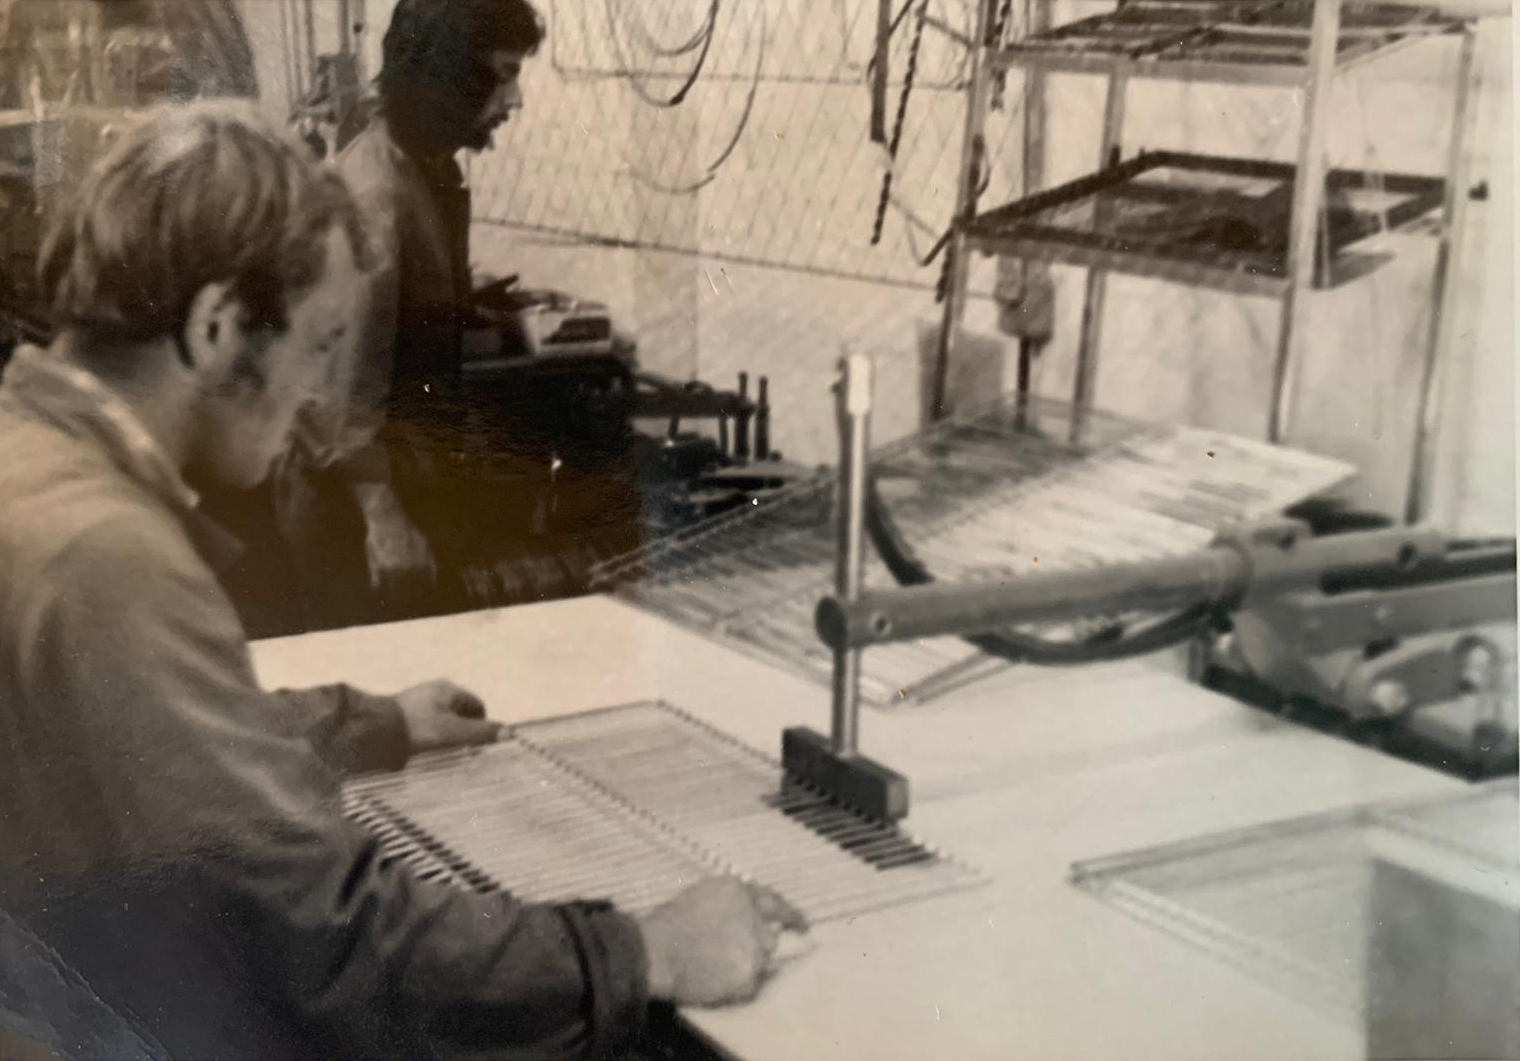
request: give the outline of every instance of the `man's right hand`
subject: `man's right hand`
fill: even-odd
[[[731,877],[717,877],[696,883],[639,919],[648,957],[650,996],[682,1005],[717,1006],[747,1001],[754,997],[771,969],[771,961],[781,930],[807,931],[806,919],[782,897],[767,888],[747,884]]]
[[[436,576],[436,565],[425,536],[411,521],[392,490],[386,485],[366,484],[354,488],[363,515],[366,529],[366,551],[371,587],[379,591],[397,591],[421,581],[431,582]]]

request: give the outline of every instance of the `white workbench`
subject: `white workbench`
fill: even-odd
[[[744,1061],[806,1061],[817,1058],[1162,1061],[1306,1061],[1363,1057],[1363,1035],[1353,1016],[1339,1022],[1082,893],[1066,881],[1073,861],[1383,798],[1437,794],[1458,788],[1458,782],[1362,748],[1285,724],[1190,685],[1153,661],[1060,671],[1017,669],[927,707],[862,712],[862,750],[909,776],[914,796],[908,830],[988,874],[985,887],[815,927],[815,951],[792,964],[749,1007],[687,1013],[692,1024]],[[827,732],[828,691],[605,598],[591,598],[261,642],[254,646],[255,663],[266,686],[342,681],[384,692],[435,676],[449,677],[483,695],[493,716],[507,722],[644,699],[663,699],[776,756],[783,727],[799,723]]]

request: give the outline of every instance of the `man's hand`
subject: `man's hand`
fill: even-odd
[[[408,517],[394,493],[387,485],[367,485],[356,488],[356,498],[363,513],[366,529],[366,549],[371,587],[378,591],[396,591],[425,579],[430,582],[436,578],[436,565],[426,538]]]
[[[727,876],[700,881],[639,919],[648,957],[650,996],[683,1005],[715,1006],[747,1001],[754,997],[771,969],[771,961],[782,929],[803,932],[808,927],[803,916],[775,892]]]
[[[407,689],[395,695],[407,727],[411,752],[415,753],[493,743],[499,735],[500,725],[485,719],[484,704],[477,696],[444,679],[437,679]]]

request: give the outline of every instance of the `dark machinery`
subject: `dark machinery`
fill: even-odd
[[[1475,752],[1466,772],[1487,774],[1515,770],[1515,733],[1511,670],[1516,609],[1515,542],[1452,542],[1430,528],[1396,526],[1313,537],[1307,524],[1291,520],[1239,529],[1206,549],[1176,558],[982,583],[939,583],[913,567],[870,486],[866,443],[870,399],[868,361],[851,357],[845,365],[841,402],[838,575],[835,594],[819,602],[816,631],[834,654],[832,733],[827,737],[799,727],[783,735],[783,767],[794,777],[875,818],[892,821],[908,813],[907,779],[859,754],[858,657],[869,646],[954,635],[1007,659],[1046,664],[1072,664],[1120,658],[1193,642],[1210,670],[1224,669],[1286,701],[1311,702],[1342,717],[1362,735],[1386,742],[1403,733],[1420,714],[1478,695],[1487,701],[1468,732]],[[898,580],[915,584],[867,590],[861,582],[867,533]],[[1122,617],[1081,641],[1055,640],[1028,630],[1041,624]]]
[[[755,503],[793,479],[812,470],[787,465],[771,445],[768,381],[762,376],[752,398],[747,374],[740,373],[737,391],[720,390],[700,381],[675,381],[639,369],[636,345],[616,333],[606,305],[553,290],[523,288],[514,276],[477,291],[464,340],[462,386],[472,402],[483,402],[503,427],[501,445],[572,474],[574,466],[614,466],[637,485],[647,532],[658,533],[739,505]]]
[[[46,336],[47,328],[34,287],[35,257],[41,242],[41,220],[36,188],[33,135],[29,126],[0,127],[0,368],[2,372],[15,347],[23,342],[38,342]]]
[[[1514,540],[1445,542],[1440,554],[1406,568],[1327,571],[1320,578],[1244,608],[1217,623],[1193,648],[1193,674],[1201,683],[1251,704],[1475,779],[1516,769],[1513,662],[1515,654],[1516,557]]]

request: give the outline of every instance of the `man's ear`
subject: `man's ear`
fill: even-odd
[[[188,367],[206,383],[214,385],[226,379],[244,350],[246,311],[228,283],[212,283],[202,288],[192,299],[181,336],[180,352]]]

